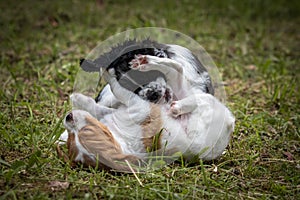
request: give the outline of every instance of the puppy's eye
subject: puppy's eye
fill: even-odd
[[[66,116],[66,121],[68,122],[73,121],[73,115],[74,114],[70,113]]]

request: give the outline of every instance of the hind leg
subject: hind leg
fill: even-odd
[[[115,110],[112,108],[106,107],[98,104],[95,102],[93,98],[89,97],[79,93],[73,93],[70,97],[72,104],[72,105],[78,109],[84,110],[88,112],[99,120],[103,118],[104,116],[113,112]]]
[[[129,63],[131,68],[136,70],[143,71],[157,70],[167,75],[168,74],[173,72],[170,70],[175,70],[177,74],[178,73],[182,73],[183,71],[181,64],[174,60],[167,58],[162,58],[154,56],[146,55],[139,55],[134,57],[136,58],[134,59]]]

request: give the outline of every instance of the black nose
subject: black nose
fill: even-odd
[[[73,120],[73,115],[71,111],[66,117],[66,121],[69,122]]]

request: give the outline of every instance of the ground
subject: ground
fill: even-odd
[[[299,199],[300,185],[300,147],[299,143],[300,109],[299,81],[300,69],[299,65],[300,39],[300,4],[298,0],[286,1],[282,0],[224,1],[125,1],[31,1],[0,1],[0,43],[1,47],[0,76],[1,85],[0,96],[1,106],[0,125],[0,199],[157,199]],[[192,165],[180,162],[175,163],[156,171],[137,175],[138,179],[132,174],[116,174],[92,169],[72,168],[58,158],[54,148],[54,141],[63,130],[62,120],[66,112],[71,108],[68,97],[72,92],[80,58],[85,57],[98,43],[119,32],[129,29],[148,26],[163,27],[173,29],[188,35],[201,44],[212,57],[218,67],[225,85],[227,97],[227,104],[236,117],[236,127],[226,154],[219,159],[212,162],[198,162]]]

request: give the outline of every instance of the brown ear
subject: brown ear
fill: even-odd
[[[75,159],[78,154],[78,150],[75,143],[75,135],[72,133],[67,133],[69,134],[68,136],[67,145],[68,151],[68,155],[61,149],[60,144],[57,144],[56,149],[59,158],[60,158],[64,160],[64,162],[69,163],[73,168],[76,164]]]
[[[74,167],[76,165],[76,161],[75,160],[79,152],[79,151],[76,144],[75,138],[75,134],[69,132],[68,135],[67,145],[68,151],[68,155],[69,161],[71,166]]]
[[[56,151],[58,155],[58,157],[64,160],[64,162],[69,162],[69,157],[65,154],[66,153],[62,151],[60,147],[60,144],[57,144],[56,149]]]
[[[114,138],[112,134],[107,127],[94,118],[88,117],[87,116],[86,121],[88,125],[81,129],[78,134],[79,140],[83,147],[90,153],[94,154],[98,162],[100,168],[103,165],[110,168],[120,171],[124,171],[129,172],[131,171],[127,164],[125,160],[127,160],[130,164],[135,165],[139,163],[139,159],[135,156],[131,155],[127,155],[123,153],[120,146]]]

